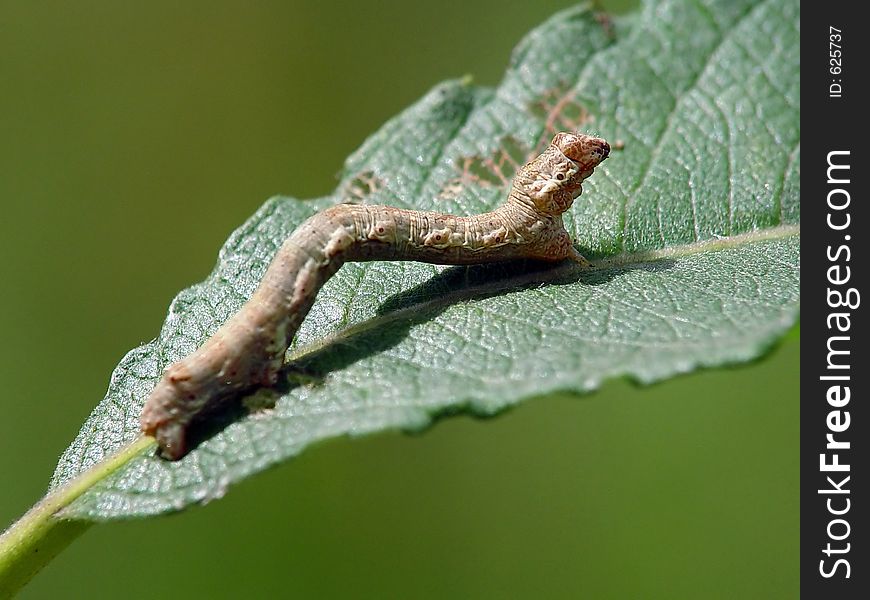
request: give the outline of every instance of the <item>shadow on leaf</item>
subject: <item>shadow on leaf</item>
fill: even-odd
[[[189,447],[193,449],[234,422],[256,411],[271,408],[279,397],[302,385],[321,385],[330,373],[340,371],[359,361],[392,348],[406,338],[412,327],[432,321],[451,306],[539,287],[569,285],[579,283],[591,286],[605,284],[632,270],[666,271],[674,267],[674,260],[633,255],[631,262],[597,269],[582,269],[570,262],[555,263],[529,260],[478,265],[450,267],[423,283],[387,298],[377,311],[376,317],[343,330],[322,346],[286,364],[282,370],[277,384],[270,388],[253,388],[241,396],[230,397],[204,418],[194,423],[188,432]]]

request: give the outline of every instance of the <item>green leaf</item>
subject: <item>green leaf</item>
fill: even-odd
[[[561,390],[592,391],[608,378],[626,377],[647,383],[700,368],[756,359],[795,323],[799,309],[799,5],[795,0],[733,1],[674,0],[648,3],[639,14],[612,22],[582,6],[558,14],[529,34],[516,49],[502,84],[492,91],[461,81],[443,83],[386,125],[349,158],[335,194],[316,201],[273,198],[230,237],[210,278],[178,295],[158,339],[128,353],[113,374],[108,393],[61,458],[51,485],[54,490],[136,438],[141,406],[165,366],[199,346],[252,292],[278,246],[305,217],[337,202],[352,200],[465,214],[489,210],[502,201],[513,161],[533,151],[557,129],[579,128],[624,143],[584,186],[584,193],[564,220],[580,246],[599,261],[599,270],[583,272],[570,265],[516,264],[463,268],[407,263],[348,264],[325,286],[291,349],[285,379],[271,397],[261,392],[255,400],[274,402],[274,408],[253,409],[250,402],[218,423],[181,462],[166,462],[150,452],[140,453],[94,485],[64,510],[63,516],[96,520],[159,514],[222,496],[228,485],[294,455],[313,442],[344,434],[358,435],[390,428],[421,429],[441,415],[464,411],[490,416],[524,399]]]

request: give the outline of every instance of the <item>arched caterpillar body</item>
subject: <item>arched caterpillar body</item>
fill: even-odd
[[[560,216],[582,192],[581,184],[608,155],[611,147],[602,138],[563,132],[555,136],[548,148],[517,171],[507,201],[492,212],[465,217],[371,205],[342,204],[315,214],[298,227],[281,246],[258,288],[246,304],[195,352],[168,367],[146,401],[140,420],[142,432],[155,437],[164,456],[176,460],[186,453],[185,437],[189,425],[223,401],[253,387],[275,384],[287,348],[323,284],[347,261],[408,260],[440,264],[462,265],[526,258],[555,261],[570,259],[589,265],[573,246]]]

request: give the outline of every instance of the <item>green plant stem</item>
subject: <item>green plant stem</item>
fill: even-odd
[[[58,513],[98,482],[127,463],[131,458],[141,453],[154,444],[154,439],[143,435],[46,496],[0,536],[0,598],[10,597],[30,580],[41,568],[89,527],[92,523],[64,519]]]

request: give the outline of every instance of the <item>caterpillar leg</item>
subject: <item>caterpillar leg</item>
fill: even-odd
[[[571,246],[569,250],[568,258],[579,265],[584,268],[589,268],[592,266],[591,262],[587,259],[578,251],[572,246]]]

